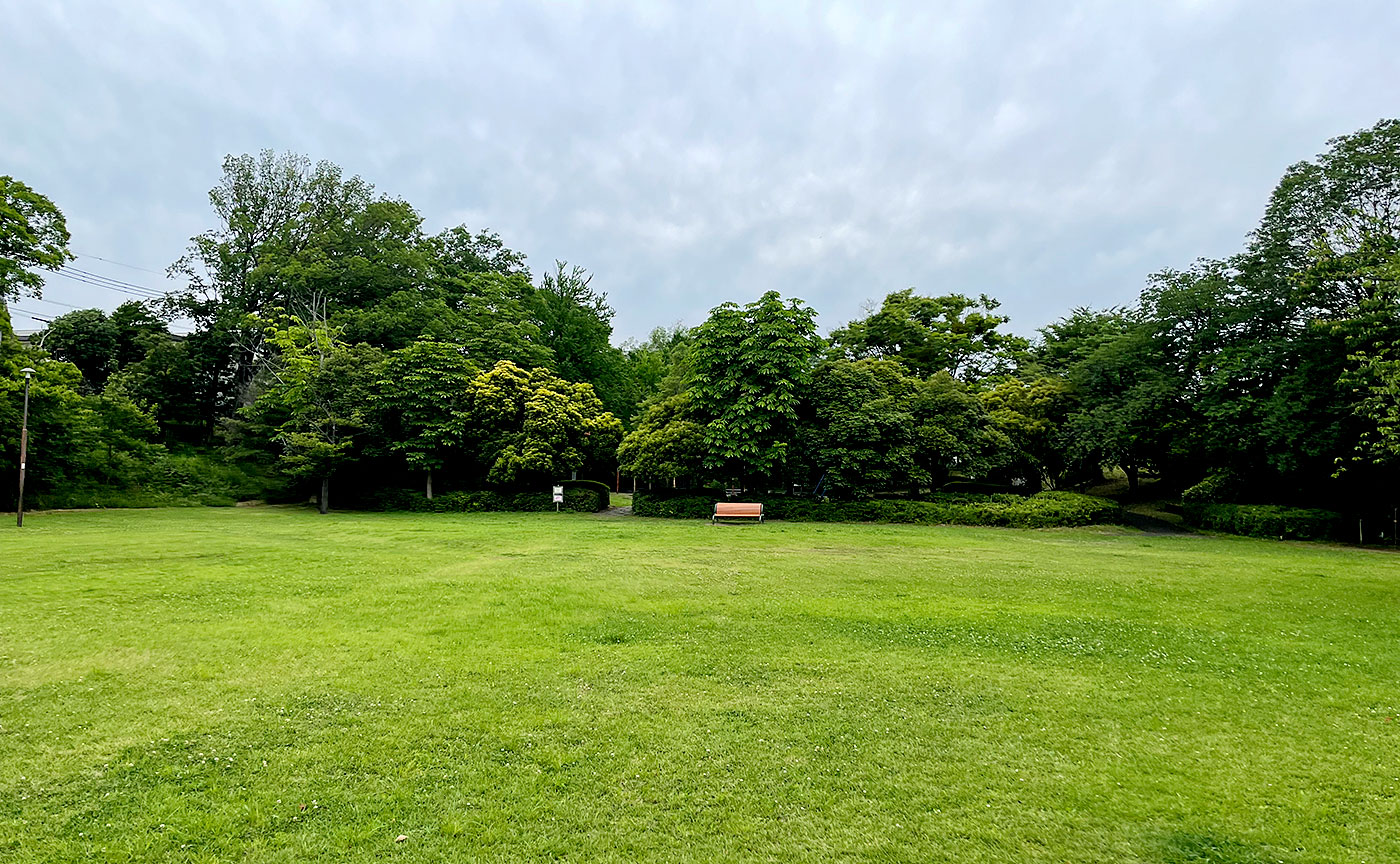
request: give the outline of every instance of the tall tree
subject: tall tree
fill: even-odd
[[[82,373],[84,392],[98,392],[105,386],[108,376],[117,369],[117,329],[102,310],[94,308],[76,310],[55,318],[49,325],[43,338],[46,349],[58,359],[74,364]]]
[[[606,411],[589,384],[568,382],[544,369],[525,370],[504,360],[476,376],[470,384],[470,404],[467,414],[467,436],[476,448],[480,465],[488,482],[502,485],[551,482],[590,464],[598,468],[605,462],[610,473],[622,434],[621,421]]]
[[[0,303],[28,294],[39,296],[44,281],[33,269],[57,270],[73,258],[68,246],[70,236],[63,215],[51,200],[9,175],[0,175]]]
[[[462,448],[466,435],[471,384],[478,370],[468,359],[460,346],[442,342],[420,341],[385,355],[371,399],[388,449],[401,455],[410,467],[426,473],[426,498],[433,499],[433,471],[441,468],[454,452]]]
[[[319,480],[319,512],[328,512],[330,479],[352,456],[360,434],[366,427],[371,385],[381,359],[379,353],[367,346],[350,346],[340,340],[338,331],[321,321],[304,322],[299,318],[287,317],[268,326],[268,342],[276,351],[275,359],[264,367],[264,385],[257,399],[241,413],[274,426],[281,449],[281,467],[291,478]]]
[[[994,374],[1003,374],[1013,369],[1018,357],[1029,346],[1025,339],[999,331],[1010,319],[995,312],[1000,303],[984,294],[976,299],[957,294],[929,297],[916,295],[912,288],[887,295],[878,311],[834,331],[830,337],[834,351],[850,359],[885,358],[898,360],[917,375],[926,376],[943,370],[959,380],[976,381]]]
[[[692,392],[697,416],[704,422],[705,463],[708,468],[748,479],[774,476],[786,466],[797,430],[802,394],[811,379],[812,366],[821,345],[815,331],[815,311],[796,298],[785,302],[777,292],[771,291],[746,306],[726,302],[712,310],[708,319],[696,329],[692,354],[695,376]]]

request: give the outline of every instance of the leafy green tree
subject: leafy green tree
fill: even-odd
[[[28,294],[39,296],[44,280],[33,269],[57,270],[73,258],[68,246],[70,237],[63,215],[51,200],[9,175],[0,175],[0,303]]]
[[[815,473],[813,488],[820,487],[826,494],[842,498],[868,497],[872,493],[930,483],[931,479],[919,464],[917,423],[914,414],[921,383],[896,361],[868,359],[853,361],[840,359],[819,364],[813,372],[812,384],[806,393],[801,451]]]
[[[888,294],[878,311],[832,332],[830,340],[836,354],[850,359],[883,358],[898,360],[920,377],[944,370],[959,380],[972,381],[1011,371],[1028,345],[1027,340],[999,331],[1010,319],[994,313],[1000,303],[985,295],[975,299],[957,294],[929,297],[915,295],[913,288]]]
[[[690,392],[681,392],[652,403],[645,410],[637,427],[623,439],[618,449],[618,460],[622,471],[635,476],[653,479],[676,478],[694,478],[704,473],[703,457],[705,453],[704,426],[696,419]]]
[[[534,288],[522,277],[480,272],[419,289],[398,291],[369,306],[342,310],[332,318],[344,328],[347,340],[366,343],[393,351],[423,340],[459,345],[478,366],[486,367],[504,359],[528,368],[551,365],[554,354],[545,346],[532,314]]]
[[[623,346],[630,368],[628,374],[634,389],[634,401],[643,406],[653,400],[670,398],[684,391],[690,386],[693,376],[693,366],[691,360],[692,330],[678,323],[669,328],[657,326],[649,335],[646,341],[628,340]]]
[[[82,374],[84,391],[90,393],[102,391],[110,374],[116,369],[118,331],[102,310],[94,308],[77,310],[55,318],[49,325],[42,341],[46,348],[55,358],[74,364]]]
[[[1040,329],[1039,338],[1030,350],[1030,360],[1046,372],[1062,376],[1084,361],[1105,344],[1123,335],[1130,328],[1131,318],[1127,311],[1120,308],[1097,310],[1076,306],[1068,315]]]
[[[1347,354],[1336,379],[1345,405],[1351,410],[1357,434],[1352,454],[1334,456],[1340,472],[1352,465],[1381,466],[1400,463],[1400,355],[1400,237],[1371,233],[1349,251],[1338,252],[1324,245],[1317,248],[1313,265],[1298,279],[1302,292],[1351,298],[1345,313],[1314,321],[1311,335],[1330,344],[1342,344]]]
[[[434,267],[439,278],[464,278],[476,274],[492,273],[504,276],[521,276],[527,283],[532,276],[526,264],[526,255],[507,248],[498,234],[488,231],[481,231],[474,234],[465,226],[457,226],[446,230],[431,239],[431,251]]]
[[[821,344],[815,332],[815,312],[798,298],[785,302],[777,292],[771,291],[744,307],[728,302],[712,310],[708,319],[696,329],[692,356],[695,377],[692,395],[697,416],[704,423],[705,467],[744,478],[771,477],[785,468],[797,430],[801,397],[811,378],[811,369]]]
[[[911,409],[915,425],[915,461],[918,471],[911,474],[908,482],[911,494],[917,496],[922,486],[937,490],[956,474],[974,479],[982,478],[994,470],[1006,467],[1014,454],[1012,442],[994,426],[983,403],[967,384],[954,378],[947,371],[941,371],[921,381]]]
[[[551,351],[555,373],[570,381],[591,383],[608,411],[625,419],[630,415],[635,403],[626,356],[611,344],[613,310],[608,303],[606,294],[592,289],[592,276],[582,268],[556,260],[554,270],[544,274],[535,294],[536,313],[541,343]]]
[[[569,382],[544,369],[526,370],[504,360],[471,380],[467,428],[468,439],[475,445],[486,480],[498,486],[556,481],[588,464],[611,464],[622,436],[621,422],[607,412],[589,384]]]
[[[1137,327],[1103,345],[1073,370],[1071,378],[1079,403],[1067,422],[1072,455],[1123,468],[1132,493],[1137,491],[1141,473],[1168,465],[1173,443],[1180,440],[1179,430],[1191,424],[1191,411],[1184,401],[1181,383],[1170,375],[1159,345],[1146,327]]]
[[[305,156],[264,151],[258,155],[227,156],[222,178],[209,195],[218,225],[192,238],[186,252],[170,269],[171,275],[183,277],[187,284],[166,301],[168,315],[194,319],[198,330],[191,340],[191,357],[200,368],[201,399],[210,402],[209,428],[244,400],[253,377],[269,353],[265,329],[255,318],[268,319],[288,309],[305,318],[328,319],[343,306],[362,304],[426,279],[426,255],[422,248],[421,218],[404,202],[375,196],[373,187],[358,177],[344,178],[340,168],[329,162],[312,163]]]
[[[1271,262],[1271,266],[1295,272],[1309,268],[1313,251],[1321,245],[1341,254],[1357,247],[1367,235],[1380,234],[1400,237],[1400,120],[1386,119],[1367,129],[1328,140],[1328,149],[1313,161],[1302,161],[1290,167],[1274,190],[1260,225],[1251,238],[1249,253]]]
[[[426,498],[433,499],[433,471],[443,467],[448,458],[462,447],[466,434],[471,386],[478,370],[467,358],[461,346],[443,342],[420,341],[385,355],[371,397],[388,450],[401,455],[411,468],[426,472]]]
[[[241,412],[249,419],[274,427],[282,470],[295,479],[320,480],[319,509],[324,515],[329,509],[329,481],[354,454],[357,438],[366,428],[371,385],[381,361],[381,353],[365,345],[351,346],[340,340],[338,330],[323,323],[290,317],[268,325],[268,342],[277,354],[264,368],[264,384],[256,400]]]
[[[170,342],[172,338],[167,325],[148,304],[138,301],[127,301],[118,306],[108,318],[115,332],[115,369],[122,369],[145,358],[150,351],[158,345]]]
[[[1058,488],[1080,467],[1066,450],[1063,432],[1075,403],[1069,380],[1055,376],[1039,375],[1023,379],[1011,377],[1000,379],[979,394],[993,427],[1008,438],[1015,448],[1016,460],[1023,464],[1028,480],[1035,478],[1035,488]]]

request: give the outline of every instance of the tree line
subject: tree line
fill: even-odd
[[[699,326],[659,328],[646,339],[613,346],[610,303],[582,268],[558,261],[539,276],[494,233],[459,227],[428,235],[416,209],[325,162],[270,152],[228,158],[210,198],[214,219],[170,269],[184,286],[161,299],[66,313],[24,346],[0,316],[0,444],[7,467],[17,459],[19,368],[34,367],[32,484],[55,501],[63,489],[191,487],[217,477],[229,494],[257,487],[265,497],[316,495],[326,505],[333,481],[350,503],[381,488],[457,489],[530,487],[574,475],[613,481],[619,473],[666,484],[722,483],[841,499],[923,494],[958,482],[1030,490],[1085,487],[1114,467],[1134,490],[1148,477],[1159,494],[1389,512],[1400,454],[1400,121],[1388,120],[1329,142],[1323,154],[1288,168],[1238,254],[1152,274],[1134,305],[1105,309],[1075,308],[1028,339],[1012,334],[996,300],[981,294],[891,292],[865,315],[822,336],[810,305],[772,290],[750,304],[722,303]],[[0,290],[8,300],[40,292],[37,272],[70,260],[62,215],[47,199],[12,178],[0,178]],[[192,321],[192,333],[176,337],[167,324]]]

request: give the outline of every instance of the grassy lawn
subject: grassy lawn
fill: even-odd
[[[265,508],[37,514],[0,530],[0,861],[533,861],[1400,862],[1400,557],[1380,552],[1229,538],[1139,535],[1123,529],[1047,531],[769,523],[761,528],[572,514],[487,515],[332,514]]]

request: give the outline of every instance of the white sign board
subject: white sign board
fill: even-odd
[[[555,485],[553,488],[553,501],[557,504],[563,502],[563,487],[559,485]]]

